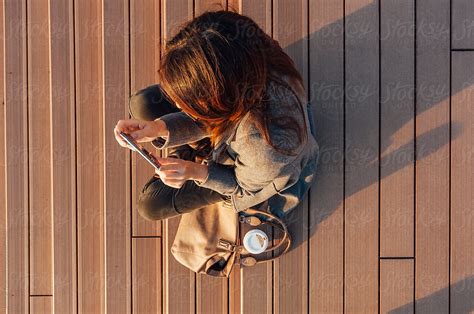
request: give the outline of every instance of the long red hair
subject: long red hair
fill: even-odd
[[[288,84],[277,76],[285,75],[303,84],[303,80],[293,61],[283,50],[278,43],[269,36],[249,17],[231,11],[219,10],[221,11],[206,12],[184,24],[178,33],[167,42],[159,70],[161,87],[170,100],[178,104],[180,109],[204,124],[210,135],[211,143],[214,147],[223,132],[241,119],[250,110],[256,126],[270,145],[279,151],[289,154],[293,152],[274,145],[269,137],[268,126],[270,122],[280,128],[290,128],[297,134],[298,140],[302,143],[302,136],[307,134],[292,117],[272,119],[266,114],[268,103],[267,87],[271,79],[291,89]]]

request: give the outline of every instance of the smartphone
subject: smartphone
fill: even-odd
[[[120,132],[120,136],[136,151],[148,162],[157,170],[160,170],[160,166],[161,166],[154,156],[145,148],[143,147],[134,140],[130,135],[123,132]]]

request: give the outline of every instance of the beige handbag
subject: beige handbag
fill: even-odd
[[[183,265],[197,273],[218,277],[229,277],[233,267],[237,263],[244,267],[250,266],[275,259],[286,253],[291,245],[291,238],[287,228],[282,220],[270,212],[267,200],[261,206],[247,209],[237,213],[233,209],[222,206],[222,202],[206,206],[188,213],[182,214],[175,238],[171,250],[175,259]],[[245,226],[252,228],[266,224],[278,228],[283,234],[282,239],[276,245],[268,246],[265,251],[255,255],[248,252],[243,244],[243,237],[240,230]],[[284,248],[280,253],[274,254],[278,248]],[[273,256],[268,253],[274,252]]]

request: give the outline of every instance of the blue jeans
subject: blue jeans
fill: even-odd
[[[197,186],[193,180],[188,180],[179,188],[171,187],[163,183],[161,179],[153,175],[143,187],[138,197],[138,211],[141,216],[147,220],[158,220],[170,218],[185,213],[190,212],[199,208],[225,200],[225,196],[213,190]],[[166,114],[181,111],[164,97],[159,84],[154,84],[138,91],[131,96],[129,100],[129,111],[133,119],[152,121]],[[186,144],[177,147],[169,148],[168,157],[174,157],[194,161],[194,157],[200,154],[201,150],[195,150],[191,146]],[[210,148],[210,144],[209,137],[196,142],[196,147],[203,147],[202,151],[207,151],[206,156]]]

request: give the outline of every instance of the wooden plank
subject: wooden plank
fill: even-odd
[[[474,22],[474,2],[470,0],[452,0],[452,5],[451,9],[452,13],[452,28],[451,32],[452,42],[452,48],[457,49],[474,49],[474,36],[473,32]],[[446,26],[443,31],[447,31]]]
[[[403,313],[394,310],[402,308],[404,313],[414,313],[414,259],[382,259],[380,262],[380,313],[390,313],[391,311],[401,313]]]
[[[272,262],[264,262],[251,267],[241,268],[240,265],[236,264],[229,278],[229,313],[272,313],[273,305],[273,271]],[[245,225],[239,230],[242,237],[250,230],[256,228],[264,231],[267,235],[272,236],[272,228],[266,225],[256,227],[252,227]],[[272,258],[272,253],[270,252],[265,255],[266,258]]]
[[[158,78],[157,71],[159,66],[160,56],[160,52],[159,45],[161,36],[160,15],[160,6],[159,1],[136,0],[130,4],[130,35],[131,45],[130,49],[131,57],[131,82],[130,93],[132,94],[141,89],[156,83]],[[138,212],[137,208],[138,196],[144,185],[154,174],[153,168],[142,157],[132,153],[132,236],[161,236],[162,221],[149,221],[142,217]],[[154,148],[150,143],[144,143],[144,147],[153,152]]]
[[[167,313],[195,313],[195,286],[196,276],[194,272],[186,268],[178,262],[171,254],[170,250],[175,238],[176,233],[181,217],[177,216],[163,221],[163,303],[163,310]],[[192,0],[164,0],[162,10],[162,18],[163,40],[167,40],[177,33],[182,23],[192,18],[194,9]],[[168,151],[166,148],[165,152],[167,156]]]
[[[292,238],[292,248],[286,254],[274,261],[274,311],[285,313],[302,313],[307,311],[308,303],[308,218],[309,192],[300,203],[284,219]],[[308,1],[291,1],[278,0],[273,2],[273,15],[272,20],[273,36],[284,50],[294,61],[297,69],[303,78],[306,90],[308,90],[308,45],[307,41],[308,31]]]
[[[46,314],[53,313],[53,296],[33,296],[35,297],[30,297],[30,303],[31,313]]]
[[[29,101],[28,110],[29,150],[31,158],[29,158],[29,197],[30,201],[29,216],[30,222],[29,235],[29,255],[30,295],[47,295],[53,293],[52,258],[52,238],[51,177],[50,138],[48,132],[38,132],[38,130],[48,130],[51,125],[50,119],[49,50],[49,42],[48,23],[44,23],[48,18],[48,4],[46,0],[34,1],[29,0],[27,4],[28,28],[28,97]]]
[[[84,2],[75,2],[75,23],[76,97],[77,173],[77,193],[78,219],[77,223],[78,233],[78,312],[105,312],[105,294],[104,203],[104,140],[102,135],[104,131],[103,120],[103,70],[102,6],[100,2]]]
[[[252,267],[242,268],[238,265],[235,265],[229,279],[229,313],[271,313],[273,307],[272,302],[273,286],[272,262],[267,262],[256,265]],[[242,0],[240,3],[240,13],[251,17],[265,32],[271,36],[272,31],[271,0],[260,1]],[[258,227],[271,237],[273,228],[266,226]],[[242,238],[249,229],[246,225],[241,231]],[[272,253],[268,253],[267,257],[271,257]]]
[[[217,10],[225,10],[227,6],[227,0],[195,0],[195,15],[197,16],[203,13],[208,10],[212,11]]]
[[[211,276],[200,274],[196,274],[196,313],[200,314],[209,313],[228,313],[228,279],[226,278],[211,277]]]
[[[414,90],[414,32],[410,31],[414,28],[414,1],[406,0],[394,2],[385,0],[380,3],[381,17],[381,61],[381,79],[380,148],[381,153],[380,168],[380,256],[393,257],[414,257]]]
[[[130,150],[121,148],[113,135],[113,130],[118,120],[128,115],[129,78],[129,10],[127,0],[104,6],[103,19],[105,27],[104,32],[104,113],[103,117],[105,149],[105,193],[104,198],[105,202],[106,232],[106,308],[109,313],[131,312],[131,249],[130,180]]]
[[[27,86],[27,70],[26,1],[9,1],[4,3],[4,35],[5,89],[4,93],[5,127],[5,160],[6,170],[5,174],[6,194],[6,226],[7,250],[6,263],[8,268],[7,279],[8,295],[6,300],[8,313],[22,313],[29,312],[29,303],[28,290],[29,284],[28,251],[28,163]]]
[[[196,274],[196,309],[197,313],[226,313],[228,310],[228,290],[229,278],[216,278],[200,274]],[[227,0],[222,0],[218,1],[214,0],[195,0],[194,13],[196,17],[207,10],[214,10],[225,9],[227,4]]]
[[[249,1],[247,0],[227,0],[227,4],[226,9],[230,11],[242,13],[242,2]],[[265,0],[263,1],[259,1],[259,3],[264,3],[264,4],[269,2],[269,0]]]
[[[320,146],[320,157],[314,186],[310,189],[309,254],[310,261],[309,270],[309,313],[343,313],[343,256],[344,252],[343,241],[343,198],[344,176],[343,172],[344,140],[344,114],[343,83],[344,73],[343,60],[344,56],[343,43],[343,1],[325,0],[311,0],[309,11],[309,45],[310,53],[309,62],[310,66],[309,97],[312,104],[316,140]]]
[[[474,287],[473,283],[474,273],[474,182],[473,178],[474,168],[474,156],[473,152],[474,142],[474,112],[472,104],[474,100],[474,52],[452,52],[452,74],[451,115],[452,120],[451,147],[451,245],[450,250],[451,258],[450,295],[450,310],[454,313],[470,312],[474,307]]]
[[[6,313],[7,311],[7,244],[7,219],[6,196],[7,192],[6,179],[6,169],[5,156],[6,158],[5,133],[6,123],[4,105],[5,107],[5,82],[4,47],[5,43],[4,14],[4,3],[0,1],[0,84],[0,98],[2,102],[2,110],[0,110],[0,145],[3,149],[3,152],[0,156],[0,227],[1,231],[0,242],[0,313]]]
[[[167,40],[171,39],[181,28],[182,24],[192,19],[194,10],[193,4],[193,0],[179,0],[175,1],[169,0],[164,0],[162,7],[162,19],[163,39],[163,43]],[[163,49],[162,53],[163,55],[164,51]]]
[[[345,60],[346,64],[345,73],[345,181],[345,239],[344,310],[350,313],[372,313],[377,311],[378,304],[378,153],[379,129],[378,125],[379,109],[379,62],[378,3],[359,0],[345,1]]]
[[[416,208],[415,281],[416,304],[415,311],[423,313],[433,313],[438,312],[445,313],[449,311],[449,249],[449,79],[449,33],[444,29],[438,29],[434,32],[427,31],[427,25],[449,25],[449,0],[437,1],[424,0],[416,2],[417,23],[416,96],[416,204]]]
[[[132,263],[133,271],[132,270],[133,285],[132,289],[133,293],[133,313],[163,313],[162,304],[162,294],[161,283],[162,279],[161,266],[161,239],[158,237],[152,237],[148,238],[132,238],[132,253],[133,259]]]
[[[263,30],[269,35],[272,36],[272,17],[271,12],[272,4],[272,0],[255,1],[249,0],[239,0],[239,13],[247,16],[253,19],[259,26]]]
[[[228,313],[244,313],[243,307],[246,305],[243,300],[244,293],[243,284],[249,281],[242,280],[243,270],[245,270],[236,263],[229,277],[229,286],[228,296],[229,302]],[[263,289],[267,288],[262,286],[264,285],[259,285],[257,289],[256,284],[260,284],[260,281],[256,282],[254,281],[252,286],[253,292],[259,293],[259,289]],[[271,309],[272,304],[271,299],[268,304],[268,299],[264,301],[257,304],[264,304],[264,308],[269,304]],[[252,311],[256,311],[262,312],[261,308],[257,310],[258,309],[253,308]],[[271,279],[271,271],[269,275]],[[270,288],[270,293],[271,291],[271,285]],[[239,230],[242,232],[242,229]]]
[[[49,13],[51,34],[50,33],[51,60],[55,60],[50,66],[51,78],[51,145],[53,153],[50,160],[54,166],[51,170],[53,219],[54,235],[54,308],[57,313],[77,313],[77,261],[76,196],[76,151],[75,124],[74,58],[73,1],[51,0]]]

